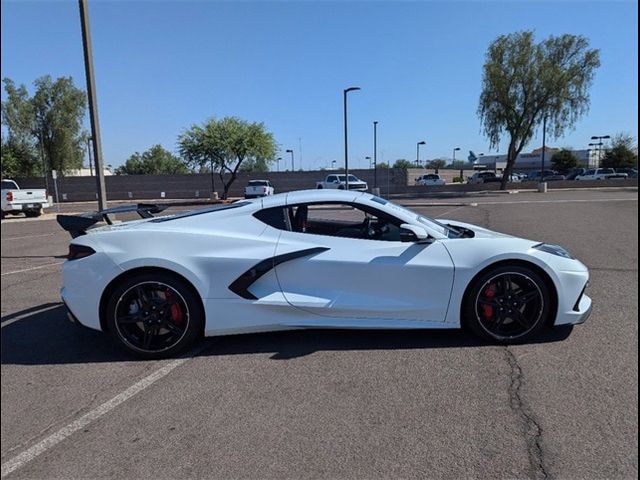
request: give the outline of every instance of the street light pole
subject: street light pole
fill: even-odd
[[[103,167],[100,132],[99,124],[93,62],[89,19],[88,4],[87,0],[79,0],[79,5],[82,35],[86,78],[89,109],[96,175],[98,202],[99,211],[107,208],[106,197],[106,191]]]
[[[277,170],[278,174],[280,172],[279,165],[280,160],[282,160],[281,156],[280,158],[279,156],[277,159]]]
[[[541,178],[540,182],[544,182],[544,173],[545,163],[546,141],[546,129],[547,117],[546,114],[543,118],[543,126],[542,145],[541,168]]]
[[[452,165],[455,165],[455,152],[460,150],[460,147],[455,147],[453,150],[453,154]],[[464,173],[463,172],[463,168],[461,164],[460,171],[460,183],[464,183],[463,178]]]
[[[332,160],[331,165],[331,169],[334,170],[335,170],[335,168],[336,160]]]
[[[294,153],[292,149],[287,149],[286,152],[291,154],[291,158],[292,172],[295,171],[294,166]]]
[[[373,123],[374,131],[374,151],[373,155],[374,155],[373,159],[374,165],[374,188],[377,188],[377,127],[378,121],[374,121]]]
[[[417,145],[416,162],[416,167],[418,167],[420,166],[419,153],[419,149],[420,145],[424,145],[427,143],[424,141],[419,141],[418,143],[417,141]]]
[[[349,180],[348,157],[348,132],[347,109],[347,94],[352,91],[360,90],[360,87],[350,87],[343,90],[343,100],[344,122],[344,131],[345,169],[345,186],[346,190],[349,190]]]
[[[92,138],[91,137],[87,137],[86,141],[87,143],[87,150],[89,165],[90,172],[90,176],[93,176],[92,160],[91,153],[91,142]]]
[[[369,167],[367,168],[371,169],[372,167],[371,158],[370,156],[366,156],[365,159],[365,160],[369,160]]]

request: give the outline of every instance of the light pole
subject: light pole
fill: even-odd
[[[86,139],[87,144],[87,148],[88,160],[89,164],[90,176],[93,176],[92,160],[91,153],[91,143],[92,137],[88,136]]]
[[[367,168],[371,169],[372,167],[371,157],[370,156],[366,156],[365,159],[369,161],[369,167]]]
[[[292,149],[287,149],[286,152],[291,154],[291,158],[292,172],[294,171],[294,153]]]
[[[590,149],[596,152],[596,169],[598,166],[599,146],[603,144],[601,142],[599,143],[589,143],[588,146],[591,147],[596,147],[592,149]],[[590,156],[588,162],[589,163],[588,167],[590,168],[592,166]]]
[[[279,167],[279,163],[282,159],[282,157],[278,157],[277,160],[277,171],[279,174],[280,170]]]
[[[541,173],[540,182],[544,184],[544,171],[545,163],[546,141],[546,127],[547,119],[546,114],[543,118],[543,128],[542,145],[541,168]]]
[[[87,0],[79,0],[79,5],[84,58],[86,78],[88,102],[92,137],[93,139],[93,149],[96,174],[98,201],[98,206],[99,210],[107,209],[106,189],[103,169],[102,167],[103,163],[101,145],[101,140],[98,116],[97,98],[95,84],[93,60],[88,8],[88,4]]]
[[[600,167],[602,148],[604,144],[603,145],[603,140],[608,139],[610,139],[610,135],[605,135],[603,136],[593,136],[592,135],[591,140],[598,140],[598,144],[594,144],[598,146],[598,149],[597,162],[596,169]]]
[[[331,169],[334,170],[335,170],[335,168],[336,160],[332,160],[331,163]]]
[[[416,167],[420,167],[419,152],[420,145],[426,145],[426,142],[424,141],[419,141],[418,143],[417,141],[417,145],[416,162]]]
[[[453,150],[453,154],[452,165],[455,165],[455,155],[456,151],[458,151],[462,149],[459,147],[455,147]],[[460,171],[460,183],[464,183],[464,179],[463,177],[464,173],[463,172],[463,168],[461,164]]]
[[[378,121],[374,121],[373,124],[374,130],[374,151],[373,155],[374,155],[373,159],[374,169],[374,188],[377,188],[377,127]]]
[[[349,190],[349,181],[348,158],[348,133],[347,110],[347,94],[352,91],[360,90],[360,87],[350,87],[343,90],[343,100],[344,122],[344,130],[345,168],[345,186],[346,190]]]

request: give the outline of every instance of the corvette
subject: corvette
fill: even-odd
[[[72,234],[68,258],[64,263],[61,295],[72,321],[110,333],[119,345],[140,358],[159,358],[171,356],[193,344],[199,337],[306,328],[408,329],[438,329],[467,328],[488,341],[502,343],[524,342],[535,337],[546,327],[583,323],[591,313],[591,300],[585,293],[589,277],[587,268],[560,246],[514,237],[458,221],[430,219],[384,199],[366,193],[337,190],[308,190],[225,204],[177,214],[153,217],[163,209],[152,205],[121,207],[81,216],[59,216],[58,222]],[[111,224],[108,214],[136,210],[143,219]],[[110,224],[94,226],[102,218]]]

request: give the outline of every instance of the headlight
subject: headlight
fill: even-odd
[[[562,247],[558,245],[541,243],[532,247],[541,251],[569,259],[575,259],[567,250]]]

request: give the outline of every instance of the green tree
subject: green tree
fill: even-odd
[[[160,145],[154,145],[149,149],[142,153],[136,152],[128,158],[126,162],[120,167],[116,169],[116,174],[142,175],[144,174],[167,175],[183,174],[189,172],[187,165],[181,159],[165,149]]]
[[[377,163],[377,169],[389,169],[389,164],[385,162],[381,162]]]
[[[230,187],[235,180],[244,161],[263,162],[267,165],[274,160],[276,152],[276,143],[271,132],[267,131],[263,123],[251,123],[235,117],[226,117],[219,120],[213,119],[207,121],[201,125],[193,125],[178,137],[179,150],[182,156],[192,167],[202,169],[208,166],[211,172],[217,172],[223,185],[223,191],[222,198],[226,199]]]
[[[414,164],[411,162],[405,159],[399,159],[394,162],[393,167],[393,168],[402,169],[406,169],[413,168]]]
[[[2,124],[7,132],[6,139],[3,134],[2,143],[3,175],[9,176],[9,171],[13,177],[28,177],[42,172],[42,166],[38,161],[38,152],[36,142],[33,134],[35,122],[33,106],[27,90],[24,85],[17,87],[11,79],[5,78],[3,82],[6,95],[6,100],[2,102],[1,107]]]
[[[35,117],[35,135],[41,143],[47,163],[48,169],[54,169],[62,173],[68,170],[81,168],[83,163],[83,145],[84,133],[82,129],[82,123],[87,105],[87,97],[83,90],[76,88],[71,77],[61,77],[54,81],[49,75],[37,79],[34,83],[36,90],[32,100]]]
[[[611,148],[607,150],[601,163],[604,168],[637,168],[638,162],[638,157],[637,146],[634,138],[630,135],[623,133],[613,136],[611,143]]]
[[[503,135],[508,135],[507,165],[503,173],[502,189],[506,189],[506,183],[512,172],[517,156],[531,139],[536,129],[546,117],[548,135],[552,138],[558,138],[565,130],[573,127],[578,119],[589,109],[589,91],[596,69],[600,64],[598,50],[588,48],[590,44],[585,37],[566,34],[551,37],[535,44],[533,31],[524,31],[500,36],[489,46],[483,70],[483,84],[479,102],[478,113],[491,147],[497,147]]]
[[[440,168],[444,168],[446,165],[446,161],[442,159],[435,159],[428,162],[427,163],[427,167],[435,170],[435,173],[439,173],[438,172]]]
[[[571,170],[579,165],[579,160],[572,150],[564,148],[559,151],[554,153],[551,159],[551,162],[555,170],[559,171],[560,173],[565,174]]]
[[[269,163],[263,158],[259,158],[255,159],[249,159],[243,162],[239,169],[240,172],[248,172],[265,173],[269,171]]]

